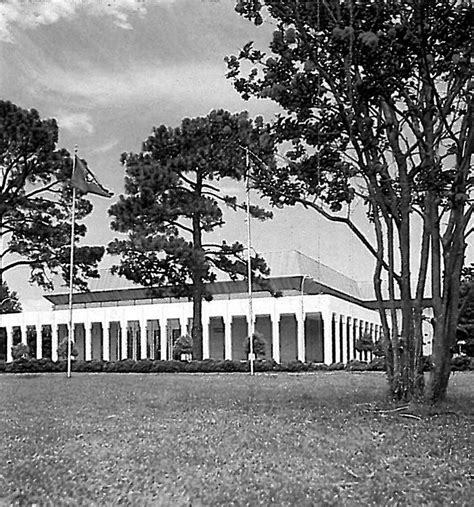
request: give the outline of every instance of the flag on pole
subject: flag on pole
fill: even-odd
[[[84,161],[75,155],[75,161],[73,173],[71,179],[71,185],[84,194],[89,193],[109,198],[112,197],[113,193],[104,188],[97,180]]]
[[[113,194],[102,186],[97,180],[93,174],[88,168],[86,163],[77,156],[77,147],[76,145],[73,163],[73,169],[70,183],[73,188],[73,192],[71,216],[71,236],[70,259],[69,301],[69,310],[70,316],[68,342],[67,369],[67,377],[70,378],[72,369],[71,361],[72,345],[74,338],[73,305],[73,284],[74,262],[75,232],[75,223],[76,191],[86,194],[90,193],[104,197],[110,198]]]

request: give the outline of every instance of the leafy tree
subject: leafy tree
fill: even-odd
[[[20,266],[29,266],[31,281],[43,287],[51,287],[52,274],[60,273],[67,279],[69,270],[70,214],[72,193],[69,184],[72,168],[72,159],[66,150],[56,148],[58,137],[58,128],[55,119],[42,120],[35,109],[26,110],[7,101],[0,101],[0,238],[4,247],[0,254],[0,282],[4,273]],[[97,267],[105,248],[82,246],[75,249],[75,282],[85,288],[84,277],[98,276]],[[89,200],[78,198],[76,216],[79,221],[88,215],[93,208]],[[86,227],[78,222],[75,229],[78,238],[85,235]]]
[[[266,356],[267,343],[265,339],[263,334],[257,331],[252,335],[252,344],[253,352],[257,359],[264,359]],[[246,356],[250,355],[250,338],[251,337],[247,336],[244,341],[244,348]]]
[[[21,305],[18,296],[16,292],[10,292],[8,285],[4,281],[0,286],[0,314],[5,313],[18,313],[22,311]]]
[[[375,2],[370,0],[299,1],[295,0],[238,0],[236,11],[259,25],[267,15],[275,26],[269,56],[249,43],[238,54],[227,58],[228,76],[243,97],[269,98],[279,104],[283,111],[274,123],[275,140],[290,145],[283,164],[270,171],[263,167],[257,177],[259,188],[278,205],[302,204],[331,220],[346,224],[375,258],[374,286],[380,309],[390,388],[395,399],[408,399],[424,390],[422,367],[422,312],[429,271],[435,323],[433,350],[434,367],[431,371],[429,397],[434,401],[445,398],[450,371],[450,351],[453,344],[458,317],[459,279],[474,205],[471,198],[474,181],[470,168],[474,135],[472,124],[472,9],[467,2],[415,0]],[[366,235],[351,216],[351,204],[356,198],[364,203],[374,234]],[[400,297],[401,318],[397,319],[396,301]],[[388,297],[388,312],[381,302]],[[384,279],[389,294],[381,289]]]
[[[355,341],[355,349],[359,352],[373,352],[375,348],[375,344],[374,341],[372,337],[369,333],[364,333],[360,338]]]
[[[262,119],[250,120],[247,113],[233,114],[219,109],[203,117],[184,119],[179,127],[173,128],[162,125],[153,129],[153,133],[145,142],[140,154],[124,154],[122,158],[126,172],[125,184],[126,192],[108,211],[113,218],[112,229],[122,233],[128,233],[127,239],[116,239],[109,245],[108,252],[121,256],[120,264],[115,267],[115,273],[154,289],[156,295],[165,287],[173,296],[190,298],[193,302],[193,358],[202,359],[202,301],[211,297],[206,284],[215,281],[217,270],[226,273],[233,279],[247,276],[243,245],[237,242],[230,244],[207,241],[208,234],[224,225],[223,205],[235,210],[247,208],[233,196],[226,195],[219,186],[223,179],[240,181],[244,178],[248,169],[246,149],[250,149],[264,160],[271,160],[273,147]],[[252,271],[257,281],[269,271],[262,257],[255,254],[252,258]],[[250,206],[252,216],[264,220],[272,215],[258,207]]]
[[[59,342],[57,350],[58,358],[66,360],[68,356],[68,338],[66,337]],[[80,354],[78,350],[74,345],[74,341],[71,340],[71,356],[76,357]]]
[[[193,347],[193,340],[191,336],[187,335],[181,335],[176,341],[173,347],[173,358],[176,360],[180,360],[182,355],[192,355]]]
[[[22,343],[17,343],[19,344],[14,345],[11,350],[12,352],[12,356],[13,360],[28,359],[30,359],[30,352],[29,348],[26,344]]]

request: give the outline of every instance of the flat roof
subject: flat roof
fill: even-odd
[[[306,294],[329,294],[367,307],[367,302],[375,298],[368,297],[356,281],[345,275],[296,250],[288,251],[269,252],[261,254],[270,268],[270,276],[268,280],[274,290],[283,292],[296,291]],[[146,287],[112,274],[109,270],[101,270],[99,279],[90,279],[90,289],[85,292],[76,292],[73,296],[73,304],[96,304],[113,303],[124,301],[152,300],[157,302],[177,299],[170,287]],[[207,284],[206,288],[212,296],[243,294],[247,293],[247,281],[242,281],[219,280],[211,284]],[[57,306],[67,305],[69,301],[69,295],[66,289],[50,294],[43,295],[47,300]],[[255,283],[253,289],[257,293],[271,292]]]

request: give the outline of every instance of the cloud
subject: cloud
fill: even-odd
[[[120,73],[94,66],[64,68],[54,65],[47,65],[47,68],[40,68],[33,72],[34,76],[31,84],[37,92],[53,93],[68,98],[75,97],[76,101],[89,109],[99,106],[103,107],[147,102],[153,100],[193,100],[198,96],[202,99],[218,98],[221,93],[227,94],[230,90],[222,91],[222,84],[225,80],[222,66],[219,62],[210,64],[199,63],[182,65],[176,64],[159,65],[153,66],[142,64],[130,65]]]
[[[0,3],[0,41],[14,42],[14,28],[33,29],[39,26],[53,24],[61,20],[71,20],[88,15],[100,17],[110,17],[115,25],[123,29],[132,29],[133,27],[129,20],[130,14],[144,15],[146,11],[146,3],[138,0],[37,0],[32,2],[25,0],[12,0],[7,3]],[[173,0],[154,0],[154,3],[168,3]]]
[[[95,129],[90,115],[86,113],[74,113],[60,112],[56,114],[57,120],[59,127],[73,133],[84,133],[90,134],[94,133]]]
[[[119,140],[115,139],[112,140],[101,145],[92,150],[92,153],[105,153],[115,147],[119,142]]]

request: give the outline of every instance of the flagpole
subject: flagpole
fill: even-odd
[[[254,352],[253,333],[254,335],[253,316],[252,272],[251,263],[251,226],[250,219],[251,221],[250,208],[250,174],[249,151],[247,147],[246,152],[247,180],[246,185],[247,211],[247,258],[248,280],[248,315],[249,323],[248,321],[249,345],[250,374],[254,375]]]
[[[72,202],[71,225],[70,259],[69,295],[69,327],[67,353],[67,378],[71,378],[71,365],[72,343],[74,336],[73,309],[73,279],[75,236],[75,218],[76,196],[76,190],[75,186],[72,186]],[[76,166],[77,146],[75,144],[73,163],[73,169],[72,173],[73,175]]]

